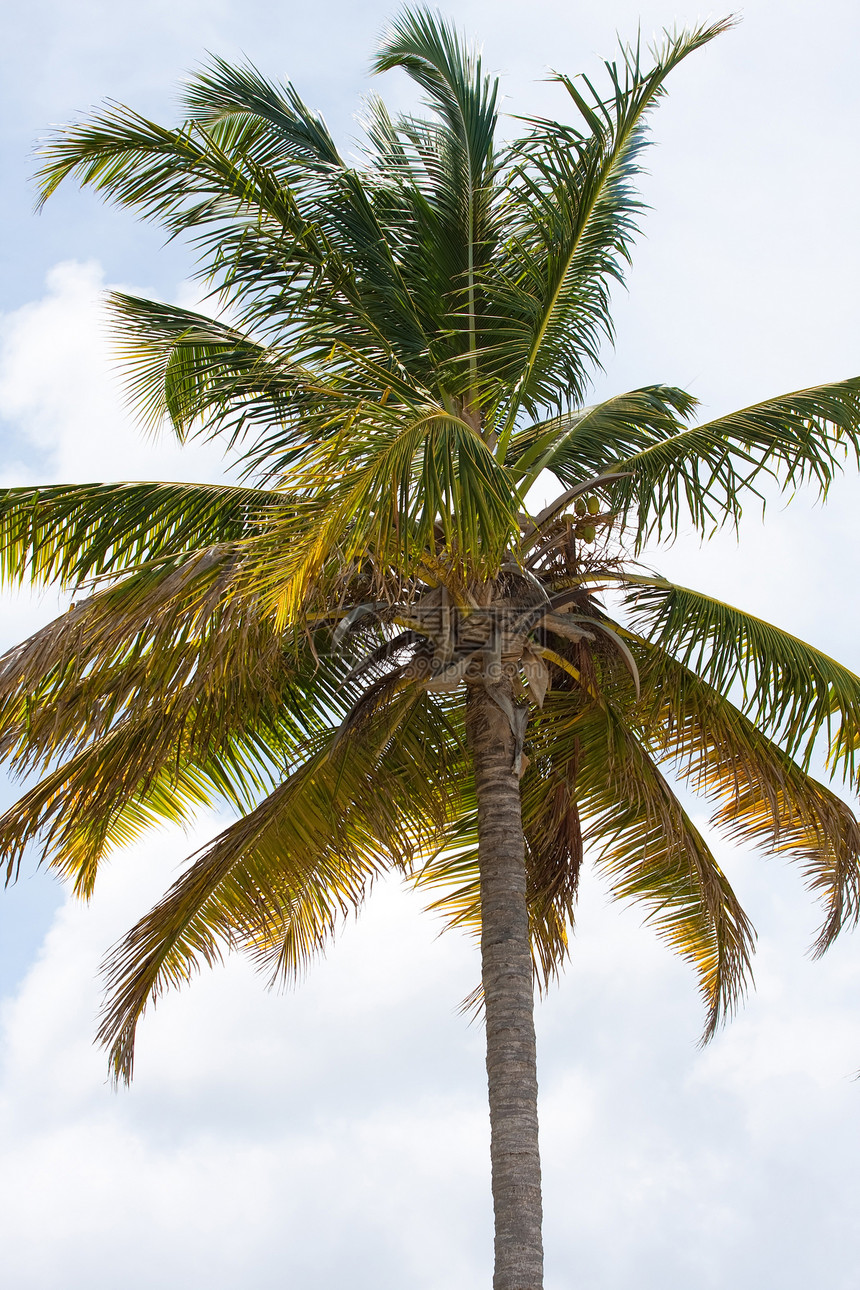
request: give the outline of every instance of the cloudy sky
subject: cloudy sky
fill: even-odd
[[[491,1240],[482,1036],[456,1013],[479,971],[472,945],[440,930],[410,893],[383,886],[299,992],[271,996],[243,963],[232,963],[162,1004],[143,1026],[135,1086],[116,1095],[92,1039],[102,953],[161,892],[187,853],[219,826],[203,818],[190,836],[165,834],[113,859],[89,908],[68,904],[49,878],[29,875],[0,897],[0,1249],[9,1290],[149,1290],[154,1284],[220,1290],[259,1283],[318,1290],[346,1283],[357,1290],[463,1290],[488,1283]],[[548,1290],[702,1290],[856,1286],[860,1168],[855,1147],[860,1116],[860,943],[849,935],[818,964],[806,955],[817,917],[797,874],[775,860],[718,849],[759,930],[757,989],[736,1021],[703,1052],[695,1044],[702,1023],[692,979],[626,908],[608,907],[596,882],[585,881],[572,963],[562,983],[540,1006],[538,1019]],[[599,394],[661,380],[691,388],[712,415],[787,390],[860,373],[860,174],[858,170],[860,9],[838,0],[749,0],[739,27],[680,68],[655,119],[645,196],[652,207],[626,294],[617,297],[618,344],[596,386]],[[40,133],[109,96],[158,119],[173,119],[176,82],[211,50],[293,79],[349,148],[373,42],[392,6],[382,2],[203,0],[34,0],[3,19],[0,220],[0,484],[96,479],[217,479],[224,465],[213,451],[142,440],[121,404],[98,301],[107,283],[173,300],[189,299],[187,253],[70,187],[33,217],[30,150]],[[682,540],[652,560],[667,572],[777,621],[860,670],[860,480],[849,472],[824,510],[802,496],[745,518],[741,539]],[[483,40],[487,64],[505,74],[509,112],[554,111],[548,68],[596,73],[616,38],[721,14],[689,3],[473,0],[447,9]],[[0,644],[11,644],[59,609],[55,595],[4,599]],[[397,106],[409,102],[408,86],[395,75],[377,85]]]

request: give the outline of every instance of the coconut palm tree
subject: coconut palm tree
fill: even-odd
[[[55,581],[76,590],[73,608],[2,658],[0,673],[1,750],[16,771],[42,777],[0,821],[9,878],[33,843],[82,897],[91,893],[102,857],[152,826],[226,800],[238,813],[110,955],[102,1034],[117,1078],[131,1078],[135,1029],[147,1002],[236,947],[276,980],[298,974],[383,873],[394,871],[428,890],[432,908],[480,938],[483,979],[473,1001],[486,1020],[497,1290],[536,1290],[543,1284],[533,994],[563,966],[583,856],[602,869],[616,898],[640,901],[658,934],[697,971],[709,1035],[743,994],[754,939],[749,921],[667,772],[711,799],[717,829],[797,861],[824,910],[818,953],[860,912],[860,826],[844,800],[809,774],[813,747],[856,789],[860,678],[805,643],[740,610],[661,578],[637,561],[646,540],[733,523],[765,484],[826,489],[847,457],[860,457],[860,378],[803,390],[700,424],[694,399],[679,389],[651,385],[590,406],[587,394],[601,343],[611,338],[610,294],[629,257],[640,208],[634,184],[649,114],[675,65],[727,28],[724,22],[669,36],[646,64],[637,46],[605,65],[606,87],[558,76],[571,124],[527,118],[512,143],[497,140],[497,83],[449,24],[418,8],[391,23],[374,69],[402,68],[421,88],[429,115],[391,117],[377,98],[366,103],[364,159],[352,166],[294,88],[215,59],[188,84],[182,125],[164,128],[117,104],[60,132],[43,148],[42,197],[70,176],[194,243],[218,317],[118,294],[111,303],[133,397],[147,423],[224,439],[246,464],[244,485],[129,483],[5,490],[0,497],[0,550],[6,579]],[[558,495],[538,512],[531,498],[550,478]]]

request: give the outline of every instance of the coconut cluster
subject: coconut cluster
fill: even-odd
[[[584,518],[588,516],[596,516],[600,510],[600,501],[596,496],[592,495],[587,497],[581,497],[577,499],[574,507],[577,517]],[[594,524],[587,523],[577,523],[576,530],[577,537],[587,543],[594,542],[596,535],[596,528]]]

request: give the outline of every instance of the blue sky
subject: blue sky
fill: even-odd
[[[214,1290],[261,1281],[316,1290],[345,1282],[361,1290],[463,1290],[488,1281],[490,1227],[482,1036],[456,1013],[478,974],[473,947],[439,930],[410,894],[385,886],[296,994],[268,995],[243,963],[232,963],[160,1005],[144,1025],[135,1087],[117,1096],[106,1086],[103,1055],[92,1047],[100,957],[218,823],[201,819],[192,837],[164,835],[112,860],[90,908],[67,905],[49,882],[28,879],[0,896],[0,1241],[10,1290],[147,1290],[156,1283]],[[586,882],[570,971],[539,1009],[541,1111],[546,1180],[548,1290],[681,1290],[716,1287],[854,1290],[860,1173],[856,1162],[860,1053],[860,944],[849,936],[819,964],[805,956],[817,919],[798,875],[774,860],[721,849],[720,855],[759,929],[758,989],[736,1021],[704,1052],[695,1048],[701,1022],[693,980],[627,909],[607,908],[597,884]],[[644,194],[651,207],[628,287],[617,299],[618,343],[595,387],[600,394],[661,380],[690,388],[712,414],[794,388],[860,373],[860,180],[858,172],[860,14],[848,3],[753,0],[740,26],[678,71],[656,118]],[[172,119],[177,81],[210,50],[292,78],[347,145],[386,4],[159,3],[40,3],[4,18],[0,270],[0,484],[92,478],[216,478],[223,465],[214,451],[142,440],[122,403],[98,304],[103,286],[116,283],[168,299],[193,299],[187,251],[69,187],[33,216],[30,149],[46,128],[111,95],[158,119]],[[745,518],[740,547],[729,535],[652,554],[658,568],[781,623],[860,670],[860,479],[849,471],[824,510],[802,496]],[[483,39],[487,63],[505,74],[511,112],[553,111],[547,67],[595,72],[616,38],[709,16],[693,4],[471,1],[447,9]],[[0,636],[7,646],[62,607],[55,593],[4,600]],[[397,105],[408,101],[405,82],[392,76],[374,85]]]

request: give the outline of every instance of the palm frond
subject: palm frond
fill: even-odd
[[[643,146],[645,115],[664,91],[665,78],[685,57],[727,29],[731,19],[667,37],[650,70],[642,67],[639,48],[621,47],[621,64],[606,62],[611,94],[606,100],[586,78],[581,89],[569,77],[559,76],[585,128],[579,130],[542,119],[529,119],[530,134],[512,147],[513,164],[504,215],[510,233],[487,290],[502,325],[496,353],[512,391],[506,409],[507,429],[500,439],[500,452],[507,453],[507,441],[523,412],[534,416],[537,409],[581,402],[603,338],[612,338],[608,294],[629,256],[641,202],[633,187]]]
[[[5,863],[7,886],[17,880],[24,855],[34,849],[43,862],[68,881],[77,897],[91,897],[102,861],[115,848],[129,845],[158,824],[186,825],[198,810],[226,802],[248,810],[248,769],[256,780],[267,762],[265,756],[241,774],[243,757],[222,757],[217,779],[186,761],[182,747],[167,742],[175,731],[169,722],[124,723],[47,775],[0,816],[0,840]]]
[[[676,435],[697,404],[694,398],[683,391],[672,387],[651,386],[612,397],[602,403],[535,423],[515,435],[511,442],[508,457],[510,467],[522,481],[523,492],[527,493],[544,469],[572,488],[608,471],[607,463],[622,460],[632,452],[649,447],[658,439]]]
[[[740,708],[807,770],[819,736],[826,739],[825,753],[828,765],[856,788],[858,784],[857,754],[860,747],[860,677],[818,650],[779,628],[714,598],[656,577],[625,573],[625,602],[636,630],[691,669],[720,694],[737,697]]]
[[[357,689],[343,683],[344,663],[316,661],[308,645],[303,661],[269,634],[228,630],[219,653],[217,644],[177,651],[179,662],[159,654],[105,669],[101,687],[85,676],[76,685],[59,674],[42,682],[33,699],[5,700],[2,727],[2,749],[19,773],[40,769],[45,777],[0,817],[0,847],[6,863],[8,883],[15,879],[25,851],[32,846],[83,895],[90,895],[102,859],[110,850],[126,844],[161,822],[183,823],[200,808],[224,803],[241,813],[250,810],[277,783],[287,768],[305,759],[330,722],[346,716]]]
[[[785,856],[801,866],[808,888],[822,901],[826,915],[815,944],[816,955],[827,949],[843,926],[855,926],[860,918],[860,825],[846,802],[812,778],[719,692],[656,645],[634,645],[640,656],[644,688],[641,718],[646,740],[661,759],[666,757],[693,788],[718,805],[711,823],[732,841],[756,845],[766,852]]]
[[[711,1035],[722,1017],[732,1011],[749,981],[753,931],[726,877],[631,724],[630,715],[605,689],[600,700],[583,701],[582,692],[554,687],[530,733],[533,761],[524,780],[524,801],[530,792],[555,794],[559,780],[566,785],[581,820],[582,845],[608,879],[613,897],[643,904],[649,922],[664,941],[694,967],[707,1011],[705,1038]],[[552,810],[549,799],[542,810]]]
[[[39,154],[44,160],[37,174],[41,204],[70,176],[122,205],[138,208],[142,217],[161,223],[173,234],[246,213],[289,230],[298,238],[294,253],[307,265],[319,266],[326,250],[298,209],[294,195],[243,149],[243,132],[216,127],[210,132],[191,120],[175,130],[157,125],[121,104],[110,104],[90,121],[67,126],[42,145]]]
[[[263,161],[254,156],[261,131],[253,122],[220,121],[208,128],[192,120],[173,130],[148,121],[121,105],[111,105],[98,116],[61,131],[40,150],[45,161],[37,175],[43,201],[69,176],[167,228],[170,236],[194,232],[201,257],[209,261],[202,276],[238,307],[248,321],[277,320],[281,327],[301,302],[324,299],[347,315],[348,332],[372,333],[383,352],[391,352],[382,330],[367,314],[356,281],[353,248],[338,242],[333,228],[324,228],[317,217],[320,175],[298,164],[294,169],[292,188],[266,166],[269,151],[268,122],[263,122]],[[310,177],[310,211],[302,209],[302,179]],[[317,320],[312,310],[307,322],[311,330]]]
[[[21,487],[0,490],[0,578],[5,584],[57,582],[71,588],[95,578],[113,575],[147,563],[166,561],[174,563],[183,556],[210,547],[223,547],[256,531],[266,514],[284,508],[287,499],[272,490],[211,484],[142,482]]]
[[[200,756],[227,743],[236,732],[253,732],[255,722],[277,726],[283,738],[302,739],[335,712],[344,712],[359,693],[347,684],[348,661],[330,653],[320,657],[311,630],[284,636],[253,600],[241,597],[230,585],[235,572],[223,552],[211,551],[173,568],[143,571],[89,598],[4,655],[0,663],[0,751],[19,775],[57,765],[57,760],[76,755],[124,725],[137,741],[141,725],[152,748],[152,767],[160,766],[162,757]]]
[[[354,569],[370,554],[383,591],[388,566],[398,569],[395,585],[434,563],[441,545],[450,571],[469,569],[476,554],[484,568],[498,570],[519,532],[520,493],[472,424],[437,407],[415,408],[407,419],[401,410],[379,407],[363,409],[375,424],[366,425],[358,447],[358,437],[346,439],[338,456],[322,453],[310,473],[327,481],[323,487],[309,483],[307,505],[297,503],[282,522],[273,522],[246,560],[246,575],[264,590],[265,603],[284,623],[308,608],[308,589],[317,584],[319,594],[326,583],[323,571],[333,565],[336,579],[343,569]]]
[[[747,496],[765,503],[760,485],[770,479],[787,491],[811,484],[824,499],[832,481],[850,460],[860,465],[860,377],[789,393],[698,426],[667,433],[655,426],[654,442],[632,453],[610,449],[613,469],[630,473],[613,490],[613,504],[625,520],[635,524],[635,545],[640,548],[649,538],[676,533],[683,518],[705,535],[727,522],[737,525]]]
[[[328,440],[341,436],[354,424],[357,409],[371,407],[381,399],[390,405],[388,416],[400,405],[427,397],[425,390],[401,372],[382,367],[371,356],[328,341],[329,361],[325,372],[292,361],[289,347],[258,344],[233,326],[188,310],[127,295],[113,294],[110,305],[130,399],[149,426],[155,429],[168,417],[181,442],[193,435],[212,437],[224,434],[229,448],[240,444],[247,471],[271,483],[302,461],[302,456]]]
[[[441,120],[441,130],[434,123],[403,117],[398,123],[398,133],[424,170],[423,196],[437,219],[423,222],[422,233],[432,235],[428,253],[437,253],[447,265],[448,290],[457,290],[463,303],[462,318],[451,321],[461,333],[465,359],[461,381],[468,390],[475,385],[478,363],[478,302],[477,275],[487,259],[492,241],[493,180],[496,167],[494,140],[497,117],[498,79],[484,75],[480,56],[465,45],[455,28],[427,8],[404,10],[385,33],[372,67],[378,72],[400,66],[425,92],[428,104]]]
[[[195,426],[210,437],[229,424],[231,442],[240,438],[248,423],[277,424],[294,420],[293,409],[314,379],[290,363],[278,362],[276,355],[235,328],[192,311],[114,292],[108,303],[117,341],[117,355],[125,371],[127,395],[146,426],[156,431],[168,417],[180,442],[186,441]]]
[[[322,117],[307,106],[290,83],[277,83],[267,79],[250,61],[236,65],[216,56],[210,56],[207,63],[188,80],[182,98],[190,119],[210,128],[220,124],[249,125],[255,130],[255,156],[274,173],[283,165],[285,182],[292,182],[297,172],[318,171],[325,175],[333,169],[341,169],[344,164],[333,138]]]
[[[253,143],[243,142],[244,149],[251,147],[256,162],[302,195],[312,194],[317,210],[317,218],[332,245],[346,251],[363,289],[364,307],[386,323],[380,329],[382,334],[397,335],[413,356],[426,346],[419,309],[413,296],[414,286],[403,272],[398,255],[399,230],[386,217],[390,203],[361,175],[345,164],[323,119],[303,102],[293,85],[272,83],[250,62],[237,66],[213,57],[189,82],[183,99],[191,118],[208,130],[220,125],[241,126],[246,133],[253,130]],[[245,275],[246,257],[253,253],[251,231],[246,229],[244,247],[236,246],[239,258],[231,274],[236,290],[253,290]]]

